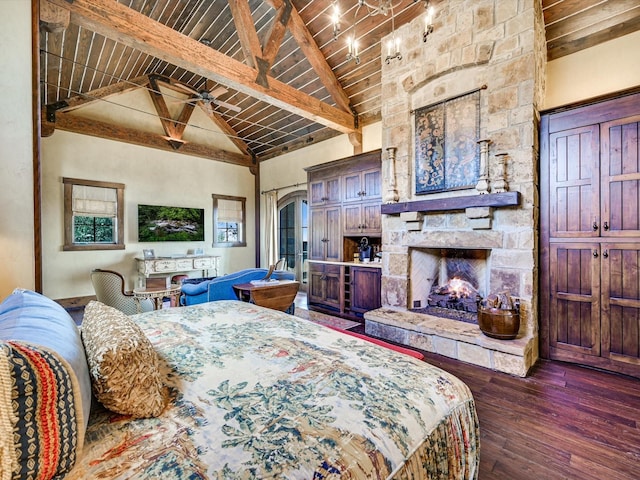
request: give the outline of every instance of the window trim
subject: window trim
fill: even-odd
[[[64,240],[63,251],[111,250],[121,250],[125,249],[124,238],[124,191],[125,185],[120,183],[87,180],[63,177],[64,191]],[[116,199],[117,203],[115,224],[116,228],[116,243],[99,243],[77,244],[73,243],[73,216],[72,197],[74,185],[107,188],[111,188],[116,190]]]
[[[213,206],[213,240],[212,247],[246,247],[246,197],[241,197],[224,195],[212,194]],[[218,200],[226,200],[237,201],[241,203],[242,213],[241,232],[239,233],[240,239],[238,242],[217,242],[217,237],[218,231],[217,227],[218,205]]]

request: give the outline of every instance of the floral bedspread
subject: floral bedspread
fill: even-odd
[[[159,418],[133,420],[107,411],[97,405],[90,418],[82,457],[67,478],[76,479],[467,479],[477,478],[479,459],[479,429],[473,399],[466,385],[453,376],[424,362],[293,316],[241,302],[221,301],[139,314],[134,317],[159,352],[167,378],[170,403]]]

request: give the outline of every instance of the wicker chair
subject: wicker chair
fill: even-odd
[[[128,315],[139,313],[137,303],[132,293],[124,291],[124,278],[120,273],[110,270],[94,269],[91,273],[91,279],[96,294],[97,300],[107,305],[115,308]],[[140,305],[142,312],[153,310],[153,303],[149,300],[141,300]]]

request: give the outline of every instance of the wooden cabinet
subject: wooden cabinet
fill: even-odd
[[[344,192],[342,198],[344,202],[363,201],[369,201],[377,199],[381,199],[381,167],[375,167],[366,170],[347,173],[343,177]]]
[[[309,279],[308,294],[309,308],[355,319],[362,319],[362,313],[380,306],[380,268],[370,268],[359,271],[352,277],[350,263],[362,236],[381,237],[381,151],[377,150],[336,161],[307,168],[310,209],[309,230]],[[327,264],[317,262],[335,262],[341,265]]]
[[[544,357],[591,365],[640,377],[640,221],[640,94],[542,116],[541,153],[541,352]]]
[[[368,202],[364,203],[354,203],[343,206],[344,220],[344,226],[343,231],[344,235],[381,235],[381,206],[380,202]]]
[[[373,267],[360,267],[350,266],[348,279],[350,290],[348,310],[356,314],[361,314],[370,310],[376,309],[381,307],[381,269]]]
[[[342,198],[341,183],[339,176],[332,176],[328,178],[321,178],[317,180],[309,182],[308,190],[309,192],[309,202],[310,206],[328,205],[340,203]]]
[[[333,207],[319,207],[310,209],[310,219],[309,223],[310,229],[309,259],[314,260],[342,261],[342,238],[341,223],[342,207],[338,205]]]
[[[344,311],[344,285],[343,281],[344,269],[342,265],[315,263],[309,262],[309,271],[308,302],[310,307],[315,306],[325,310],[341,313]]]

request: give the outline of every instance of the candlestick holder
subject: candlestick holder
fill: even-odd
[[[489,146],[492,141],[488,139],[484,139],[477,142],[480,146],[480,158],[479,179],[476,185],[476,190],[481,194],[486,194],[490,192],[490,183],[488,171],[488,154]]]
[[[508,153],[499,153],[495,155],[498,163],[498,175],[496,179],[493,183],[494,187],[494,192],[498,193],[502,193],[508,191],[508,183],[506,179],[506,170],[508,155]]]
[[[397,203],[399,200],[399,196],[396,185],[395,161],[396,155],[396,147],[387,147],[388,167],[388,187],[384,199],[385,203]]]

